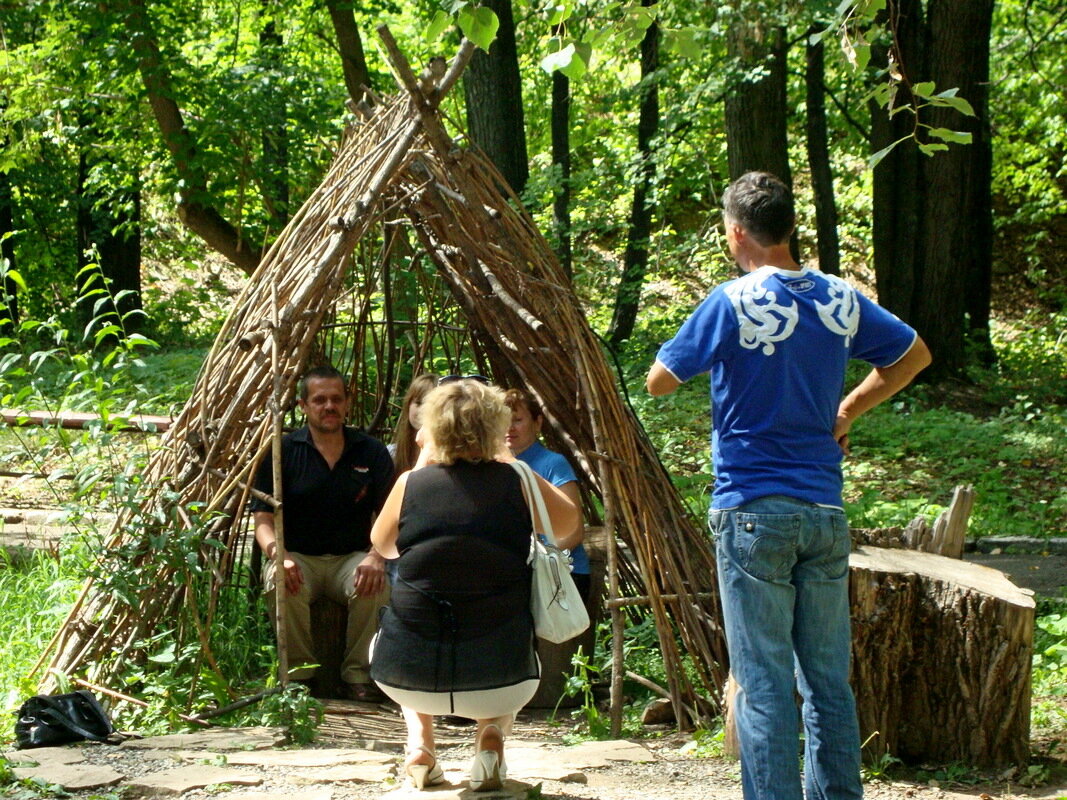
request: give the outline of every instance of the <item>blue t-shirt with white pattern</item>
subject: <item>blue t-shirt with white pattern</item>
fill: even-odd
[[[846,363],[854,357],[878,367],[891,366],[909,350],[917,337],[914,330],[841,279],[810,268],[790,270],[766,266],[717,287],[658,353],[657,360],[681,382],[706,372],[711,372],[712,452],[716,478],[711,507],[718,509],[735,507],[767,495],[780,494],[824,505],[841,506],[841,450],[832,433],[843,390]]]

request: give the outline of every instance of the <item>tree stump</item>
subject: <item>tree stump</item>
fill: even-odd
[[[856,694],[859,720],[868,755],[891,754],[905,761],[962,762],[981,767],[1021,763],[1028,759],[1032,642],[1035,607],[1031,592],[1014,586],[1000,571],[929,553],[864,546],[852,554],[850,592],[853,629],[852,685]]]
[[[886,752],[906,762],[963,762],[978,768],[1023,763],[1028,760],[1032,642],[1035,608],[1031,592],[1015,586],[998,570],[934,554],[908,550],[861,546],[850,557],[850,593],[853,651],[851,676],[865,757],[874,759]],[[739,755],[731,704],[735,688],[732,675],[726,689],[727,708],[725,749],[729,755]]]
[[[343,682],[341,675],[341,670],[346,652],[346,640],[348,607],[326,597],[320,597],[311,604],[312,640],[315,656],[318,661],[319,666],[315,673],[315,692],[319,697],[341,698]]]

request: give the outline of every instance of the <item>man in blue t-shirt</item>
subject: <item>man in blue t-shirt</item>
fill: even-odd
[[[788,249],[796,218],[790,189],[771,174],[751,172],[736,180],[723,195],[727,246],[744,275],[717,287],[659,352],[645,384],[652,395],[666,395],[695,375],[711,372],[712,458],[716,476],[709,521],[714,538],[731,668],[739,687],[733,704],[741,751],[743,792],[746,800],[799,800],[805,795],[801,785],[794,686],[802,693],[805,732],[804,783],[808,799],[833,800],[862,797],[859,730],[848,677],[851,642],[847,580],[850,539],[842,505],[841,462],[854,419],[905,387],[930,361],[929,351],[914,330],[840,279],[797,264]],[[853,357],[873,364],[871,373],[842,400],[846,363]]]

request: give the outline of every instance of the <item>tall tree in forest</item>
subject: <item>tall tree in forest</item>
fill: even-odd
[[[788,43],[786,29],[776,15],[768,13],[761,0],[741,0],[732,5],[733,17],[728,31],[727,48],[740,77],[725,95],[725,119],[729,176],[731,181],[751,170],[771,172],[792,188],[792,172],[789,163],[787,125],[787,65]],[[790,242],[794,258],[799,258],[797,236],[795,232]]]
[[[982,354],[991,354],[988,328],[991,273],[992,216],[991,205],[991,151],[988,110],[989,45],[993,0],[942,0],[924,7],[918,0],[895,0],[889,7],[894,34],[892,49],[879,54],[888,62],[890,56],[904,79],[894,104],[911,103],[913,114],[898,113],[889,119],[882,108],[872,110],[871,150],[877,152],[916,130],[916,137],[902,142],[877,165],[874,172],[874,252],[879,301],[915,326],[933,352],[934,362],[927,375],[930,380],[959,375],[965,367],[967,340]],[[955,87],[974,109],[974,117],[962,117],[953,107],[929,103],[929,82],[938,87]],[[944,141],[956,141],[955,129],[970,137],[970,145],[946,147]]]
[[[637,155],[640,161],[632,201],[622,273],[617,287],[612,318],[607,338],[612,347],[617,347],[632,335],[648,264],[649,241],[652,230],[653,207],[651,199],[651,192],[655,171],[653,144],[658,128],[660,115],[657,71],[659,67],[659,24],[655,20],[646,30],[641,43],[641,80],[638,87],[639,105],[639,117],[637,133]],[[644,6],[653,6],[653,0],[641,0]]]
[[[352,3],[339,0],[327,0],[326,3],[334,30],[342,67],[344,81],[350,97],[357,103],[366,98],[364,88],[372,88],[370,77],[360,34],[354,16]]]
[[[3,290],[3,307],[0,311],[0,318],[7,320],[0,325],[0,333],[9,334],[15,329],[19,320],[17,285],[13,279],[7,276],[7,270],[16,270],[14,239],[14,205],[11,182],[6,171],[0,170],[0,259],[5,265]]]
[[[141,310],[141,194],[137,176],[128,174],[127,165],[120,164],[106,155],[107,146],[102,146],[98,127],[84,117],[80,135],[82,146],[78,165],[76,209],[76,237],[80,314],[85,321],[105,314],[114,313],[121,317],[126,333],[140,330],[143,315],[133,312]],[[100,113],[96,121],[106,119],[107,115]],[[97,268],[84,271],[91,264]]]
[[[495,13],[499,23],[497,34],[487,52],[480,49],[475,52],[464,74],[464,87],[468,134],[473,143],[483,150],[498,169],[516,194],[522,194],[529,176],[529,169],[515,28],[511,0],[487,0],[482,5]]]
[[[570,114],[571,98],[570,79],[562,72],[557,70],[552,73],[551,133],[552,164],[558,171],[558,184],[553,196],[553,229],[556,241],[556,254],[567,277],[573,277],[571,241],[571,216],[570,212],[571,194]]]
[[[248,274],[254,271],[260,260],[261,251],[211,204],[207,173],[193,135],[187,126],[177,100],[178,95],[153,31],[143,0],[111,0],[111,8],[122,14],[153,113],[180,180],[177,213],[184,224],[211,246]]]
[[[813,42],[809,40],[806,46],[806,133],[808,161],[811,177],[816,218],[817,248],[820,270],[830,274],[840,274],[840,261],[837,213],[828,141],[824,88],[825,65],[823,41]],[[813,25],[808,34],[817,33],[821,28]]]
[[[787,57],[788,45],[785,29],[776,19],[759,14],[759,4],[746,0],[734,6],[735,15],[728,32],[728,51],[741,75],[725,97],[725,113],[729,178],[734,180],[750,170],[770,171],[790,186],[792,181],[788,155],[787,120]]]
[[[278,78],[281,74],[283,39],[272,15],[271,0],[261,0],[264,16],[260,33],[260,48],[263,67],[273,79],[267,82],[273,90],[265,111],[268,116],[262,134],[263,167],[264,177],[263,196],[274,231],[280,231],[289,219],[288,146],[286,120],[287,100],[276,88],[279,84]]]

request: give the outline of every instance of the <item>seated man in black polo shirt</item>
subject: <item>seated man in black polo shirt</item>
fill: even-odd
[[[373,700],[382,697],[369,679],[369,645],[377,627],[378,611],[389,599],[384,560],[370,545],[370,528],[393,483],[393,464],[385,445],[357,429],[345,426],[349,403],[344,378],[333,367],[316,367],[300,380],[298,405],[306,415],[307,425],[285,436],[282,445],[282,497],[284,513],[284,565],[286,635],[290,679],[305,681],[313,677],[316,660],[312,647],[310,603],[324,595],[348,606],[346,646],[341,675],[349,698]],[[272,620],[275,615],[274,557],[277,545],[272,508],[258,498],[252,502],[256,541],[267,557],[264,579]],[[266,457],[257,472],[255,487],[266,494],[273,493],[272,462]]]

